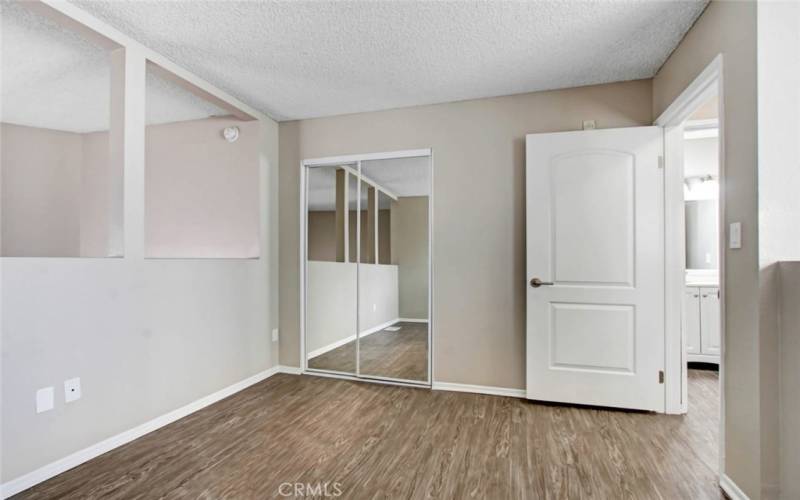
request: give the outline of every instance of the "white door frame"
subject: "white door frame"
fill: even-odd
[[[434,158],[432,148],[422,149],[406,150],[325,157],[302,160],[300,164],[300,243],[299,247],[300,269],[299,277],[300,329],[300,365],[303,373],[321,376],[395,385],[432,387],[435,371],[433,366],[434,352],[433,333],[434,329],[433,258],[433,240]],[[306,173],[308,167],[336,166],[343,164],[358,164],[360,168],[361,161],[407,158],[414,157],[430,157],[430,191],[428,204],[428,352],[427,381],[421,382],[373,376],[362,376],[358,373],[350,375],[342,372],[327,372],[318,370],[310,371],[307,363],[305,335],[306,291],[307,236]],[[357,245],[357,254],[361,246]],[[358,357],[358,343],[356,356]]]
[[[681,330],[681,302],[685,284],[685,227],[683,197],[683,157],[669,153],[677,147],[682,147],[682,125],[697,108],[715,94],[719,104],[719,248],[720,330],[720,387],[719,472],[721,477],[725,470],[724,436],[725,420],[724,404],[725,390],[725,311],[726,300],[725,285],[726,281],[725,252],[726,245],[725,214],[725,125],[723,71],[723,54],[718,54],[711,62],[656,120],[655,124],[664,127],[665,171],[665,327],[666,413],[679,414],[686,413],[688,408],[687,401],[686,339]]]

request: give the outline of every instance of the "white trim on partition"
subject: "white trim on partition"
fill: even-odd
[[[399,322],[420,323],[428,323],[429,321],[428,319],[424,319],[406,318],[399,318],[398,320]]]
[[[387,189],[372,179],[362,174],[361,173],[360,177],[363,182],[370,185],[374,187],[388,196],[397,202],[398,195],[392,191]],[[357,169],[355,169],[348,165],[342,165],[338,167],[341,168],[357,178],[359,178],[359,174]],[[319,166],[317,165],[308,165],[311,166]]]
[[[738,486],[731,478],[724,473],[721,473],[719,481],[719,486],[731,500],[749,500],[749,498]]]
[[[82,9],[64,0],[39,0],[35,2],[25,2],[26,6],[33,7],[41,14],[45,15],[63,25],[65,21],[70,24],[66,27],[71,30],[79,29],[94,40],[107,40],[105,46],[116,44],[127,49],[134,49],[141,52],[146,59],[178,77],[221,104],[238,109],[245,114],[257,119],[271,119],[265,114],[251,107],[179,66],[167,58],[155,52],[128,36],[106,24]]]
[[[355,335],[351,335],[317,349],[308,353],[308,359],[313,358],[356,340],[357,336]],[[363,338],[374,333],[381,331],[387,327],[391,326],[399,321],[397,318],[360,332],[360,337]]]
[[[499,387],[463,384],[443,382],[433,382],[432,389],[436,390],[482,394],[521,398],[526,398],[526,389],[505,388]]]
[[[165,414],[143,423],[135,427],[101,441],[5,483],[0,486],[0,496],[4,499],[23,491],[105,453],[141,437],[230,396],[266,379],[277,373],[282,372],[281,367],[275,366],[224,388]]]

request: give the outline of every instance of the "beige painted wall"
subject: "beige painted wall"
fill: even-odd
[[[2,437],[0,482],[10,481],[78,451],[165,414],[277,365],[277,346],[270,341],[270,330],[277,327],[277,234],[278,124],[264,119],[259,134],[261,204],[259,232],[263,251],[260,259],[212,259],[142,260],[143,236],[144,204],[144,154],[129,161],[126,170],[126,256],[121,259],[50,258],[46,259],[0,258],[0,306],[2,310],[0,433]],[[56,404],[55,410],[36,416],[33,402],[37,388],[55,386]],[[63,381],[79,375],[83,390],[81,401],[65,405],[58,391]],[[131,134],[131,142],[144,144]]]
[[[657,74],[653,81],[653,115],[658,116],[720,52],[724,55],[724,129],[725,176],[724,197],[726,214],[725,227],[732,222],[742,222],[743,246],[740,250],[725,250],[726,337],[725,344],[726,387],[725,392],[725,471],[751,499],[761,498],[761,439],[759,373],[759,291],[756,285],[759,281],[758,244],[756,93],[756,2],[712,2]]]
[[[226,257],[233,258],[259,256],[259,187],[257,182],[259,165],[258,148],[258,121],[242,122],[232,118],[208,118],[208,119],[151,126],[147,128],[146,145],[146,198],[145,229],[146,257]],[[228,126],[237,126],[240,130],[239,140],[230,144],[222,138],[222,130]]]
[[[80,199],[80,238],[81,242],[80,251],[80,256],[104,257],[109,255],[110,251],[109,242],[110,218],[111,210],[110,206],[111,200],[109,161],[109,134],[105,132],[83,134],[83,160],[80,190],[77,194]],[[122,203],[122,200],[115,200],[115,203]]]
[[[81,245],[80,236],[81,210],[79,193],[81,188],[81,171],[83,163],[83,141],[81,134],[1,123],[0,128],[0,183],[2,187],[1,207],[2,215],[2,256],[51,256],[72,257],[80,255]]]
[[[780,368],[780,482],[781,499],[800,499],[800,431],[800,361],[800,306],[800,262],[782,262],[780,266],[780,302],[779,307],[781,315],[780,352],[779,364]]]
[[[758,2],[758,122],[759,256],[761,279],[760,361],[761,365],[762,488],[767,495],[780,491],[781,499],[800,498],[800,442],[797,431],[800,426],[800,340],[800,331],[797,312],[800,301],[800,268],[796,261],[800,261],[800,173],[800,126],[796,120],[800,109],[800,4],[796,2]]]
[[[429,303],[428,287],[429,269],[429,240],[428,211],[429,197],[424,196],[416,197],[401,197],[391,203],[392,263],[397,264],[399,269],[399,305],[400,317],[406,319],[429,319],[428,307]]]
[[[242,122],[228,117],[147,126],[146,225],[146,255],[152,257],[255,257],[259,255],[258,145],[258,121]],[[119,203],[123,200],[110,200],[108,132],[80,134],[2,124],[2,256],[103,257],[109,255],[110,203]],[[241,129],[240,139],[231,145],[221,137],[221,129],[234,124]]]
[[[527,133],[579,130],[583,119],[595,119],[599,127],[622,127],[652,124],[652,97],[650,81],[629,82],[325,118],[280,123],[280,333],[280,363],[297,367],[300,362],[299,316],[299,166],[302,159],[337,155],[431,147],[434,152],[434,222],[433,226],[435,379],[439,381],[523,389],[525,385],[524,137]]]

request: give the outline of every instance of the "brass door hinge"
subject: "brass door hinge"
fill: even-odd
[[[660,370],[658,376],[659,384],[663,384],[664,383],[665,375],[663,370]]]

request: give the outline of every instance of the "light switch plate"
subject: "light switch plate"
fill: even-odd
[[[54,405],[54,389],[52,386],[39,389],[36,393],[36,412],[39,413],[45,412],[53,409]]]
[[[741,249],[742,245],[742,237],[741,222],[730,223],[729,230],[729,249]]]
[[[279,339],[279,331],[277,328],[272,330],[272,342],[277,342]]]
[[[80,379],[81,378],[77,377],[64,381],[65,402],[68,403],[75,401],[81,398],[81,390]]]

